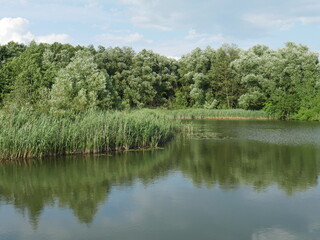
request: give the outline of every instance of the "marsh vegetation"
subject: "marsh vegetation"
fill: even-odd
[[[84,112],[75,116],[68,116],[58,117],[26,111],[21,111],[16,113],[0,115],[0,122],[1,126],[0,131],[0,161],[33,158],[38,158],[71,154],[105,153],[115,151],[156,147],[161,144],[172,138],[174,134],[181,130],[181,124],[179,121],[171,120],[165,115],[152,111],[144,110],[128,112],[90,111]]]

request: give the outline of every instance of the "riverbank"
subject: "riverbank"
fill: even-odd
[[[226,110],[212,109],[194,109],[189,109],[167,110],[161,110],[161,112],[165,114],[169,117],[175,119],[217,119],[240,120],[276,120],[275,116],[272,115],[260,110],[259,111],[255,111],[239,109],[230,109]]]
[[[7,161],[20,159],[37,158],[41,158],[49,156],[54,156],[74,154],[107,153],[113,151],[122,151],[133,149],[155,147],[170,140],[181,128],[181,124],[178,119],[174,121],[162,113],[149,110],[138,110],[127,112],[89,111],[76,116],[55,117],[47,114],[39,114],[25,110],[15,114],[0,114],[0,161]]]
[[[144,110],[118,111],[88,111],[75,116],[71,116],[67,115],[58,117],[47,114],[41,114],[30,111],[23,111],[6,114],[0,111],[0,161],[10,161],[22,159],[39,158],[64,155],[79,154],[107,153],[114,151],[127,151],[133,149],[153,148],[168,141],[178,132],[183,130],[188,131],[192,131],[192,127],[188,125],[183,125],[178,119],[214,119],[247,120],[253,119],[258,120],[270,120],[276,118],[262,111],[250,111],[238,109],[226,110],[190,109],[171,110],[157,109],[142,109]]]

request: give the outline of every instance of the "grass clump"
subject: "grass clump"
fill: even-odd
[[[122,112],[115,112],[90,111],[74,116],[69,116],[57,117],[46,114],[39,114],[29,111],[20,111],[19,113],[9,114],[0,113],[0,160],[8,160],[34,158],[40,158],[46,156],[52,156],[83,153],[100,153],[150,147],[157,147],[158,145],[167,141],[179,130],[179,121],[173,121],[163,114],[146,110],[138,110],[140,111]]]

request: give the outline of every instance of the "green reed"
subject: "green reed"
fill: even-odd
[[[46,156],[51,156],[84,153],[100,153],[152,147],[156,147],[160,144],[169,140],[180,129],[180,122],[171,120],[164,114],[148,110],[139,110],[128,112],[113,112],[91,111],[75,116],[56,117],[45,114],[38,114],[28,111],[23,111],[13,114],[8,114],[0,113],[0,160],[26,159],[29,158],[40,158]]]

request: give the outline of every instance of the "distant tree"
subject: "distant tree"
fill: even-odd
[[[107,88],[109,78],[102,71],[97,70],[97,65],[94,61],[94,58],[90,52],[85,50],[79,50],[75,55],[67,66],[67,67],[59,71],[51,91],[51,97],[50,101],[51,105],[51,111],[58,114],[63,114],[69,111],[78,112],[98,107],[103,108],[108,108],[112,100],[112,96],[110,96]]]
[[[19,56],[21,53],[25,51],[27,47],[26,45],[14,42],[10,42],[5,45],[0,45],[0,66],[5,63],[5,62],[11,58]]]
[[[27,49],[19,55],[10,59],[5,63],[1,69],[0,75],[1,83],[2,81],[1,97],[6,99],[6,104],[15,105],[15,106],[32,105],[36,103],[39,99],[39,93],[46,84],[43,78],[41,67],[42,65],[42,54],[44,50],[44,44],[37,45],[35,42],[31,42]]]
[[[283,49],[271,50],[267,46],[257,45],[247,50],[241,50],[234,45],[224,45],[216,50],[210,47],[203,49],[197,48],[182,57],[178,61],[144,49],[137,54],[131,48],[125,47],[106,48],[102,46],[96,48],[91,45],[87,47],[59,43],[47,44],[37,44],[33,41],[28,45],[11,42],[0,46],[0,105],[9,108],[19,109],[26,106],[30,107],[37,111],[52,112],[62,114],[70,111],[76,113],[92,108],[109,109],[117,109],[141,107],[162,107],[181,108],[194,107],[211,109],[218,108],[242,108],[252,110],[258,110],[262,109],[280,118],[320,119],[320,68],[318,54],[311,51],[305,46],[288,42]]]
[[[215,60],[213,63],[209,73],[208,73],[210,80],[211,78],[210,85],[213,90],[215,97],[220,103],[224,107],[229,108],[233,108],[237,106],[237,100],[239,96],[240,90],[239,83],[236,78],[234,73],[231,68],[231,63],[239,58],[240,49],[234,45],[225,44],[216,51]]]
[[[274,52],[267,47],[262,45],[257,45],[246,51],[240,51],[239,58],[232,62],[231,65],[232,69],[234,70],[236,81],[240,83],[239,90],[240,88],[239,106],[242,108],[252,110],[258,110],[263,108],[268,97],[270,97],[273,81],[269,70],[271,65],[274,60]]]
[[[206,100],[206,92],[212,92],[212,89],[210,87],[210,82],[208,77],[208,73],[210,70],[215,58],[215,51],[209,47],[204,50],[197,48],[190,53],[182,57],[179,61],[179,70],[180,78],[178,82],[178,86],[180,86],[180,90],[184,95],[188,97],[189,106],[202,107]]]
[[[118,48],[120,47],[110,48],[104,48],[103,46],[99,46],[97,52],[95,56],[95,61],[97,64],[99,70],[103,71],[110,76],[110,79],[115,98],[114,103],[114,108],[123,108],[122,102],[124,99],[124,90],[127,86],[126,80],[128,76],[128,72],[129,72],[133,64],[133,60],[135,53],[133,49],[128,47]]]
[[[319,78],[318,54],[312,52],[305,46],[288,42],[285,47],[276,52],[274,59],[269,69],[269,73],[274,83],[270,85],[271,89],[269,90],[270,94],[266,104],[266,110],[277,115],[278,117],[287,118],[297,113],[301,107],[305,107],[308,106],[312,99],[316,97],[317,92],[315,88],[317,82]]]
[[[67,44],[53,43],[55,44],[47,45],[42,57],[43,59],[43,67],[42,65],[43,73],[43,77],[47,83],[49,89],[51,89],[59,70],[66,67],[71,61],[72,57],[74,57],[76,51],[80,50],[79,49],[68,44]]]
[[[169,98],[174,95],[173,89],[176,82],[176,76],[172,67],[172,60],[154,53],[151,51],[143,50],[134,57],[132,66],[130,70],[126,72],[127,76],[123,100],[130,106],[136,107],[153,106],[160,106],[167,103]]]

